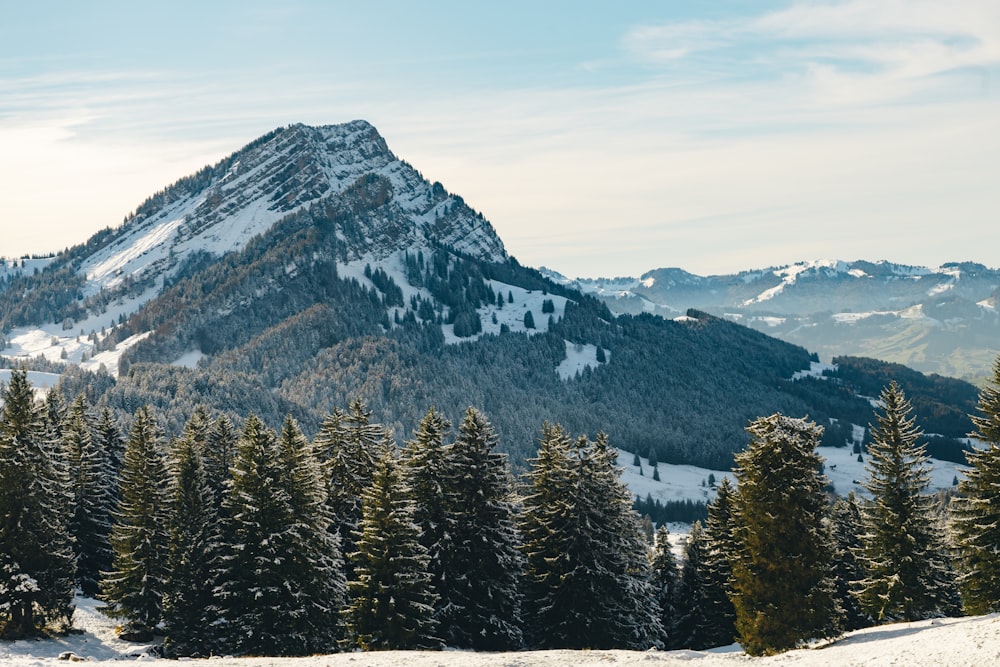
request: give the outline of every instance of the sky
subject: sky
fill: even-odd
[[[550,267],[572,277],[635,276],[657,267],[679,267],[703,276],[825,258],[881,260],[933,267],[952,260],[1000,266],[1000,9],[997,0],[869,0],[821,2],[507,0],[503,2],[353,0],[82,2],[0,0],[0,257],[56,251],[84,241],[100,228],[116,225],[146,197],[277,127],[299,122],[319,126],[364,118],[376,126],[394,153],[483,213],[521,264]]]

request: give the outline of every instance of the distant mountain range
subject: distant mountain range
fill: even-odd
[[[198,404],[241,420],[252,411],[275,426],[289,413],[309,432],[332,410],[359,396],[403,440],[431,405],[457,421],[468,404],[486,411],[518,466],[535,451],[535,440],[544,421],[560,422],[572,433],[608,432],[614,445],[646,456],[652,448],[660,461],[725,469],[747,441],[748,420],[776,412],[809,416],[828,427],[828,443],[841,446],[857,437],[850,425],[871,421],[870,387],[897,375],[916,399],[926,430],[953,438],[965,436],[976,393],[972,385],[876,363],[845,359],[838,368],[820,366],[813,341],[791,344],[709,313],[714,305],[659,295],[726,293],[719,303],[738,302],[746,312],[720,306],[719,315],[778,317],[755,306],[782,303],[810,282],[808,273],[840,270],[836,267],[764,272],[754,278],[702,279],[677,271],[655,272],[605,295],[596,281],[567,283],[518,264],[483,215],[394,155],[370,123],[356,121],[324,127],[294,125],[274,130],[221,161],[154,194],[123,222],[52,258],[5,260],[0,267],[0,366],[25,363],[71,396],[81,391],[125,420],[141,405],[151,404],[169,431],[177,433]],[[965,282],[954,277],[953,294],[964,294]],[[926,279],[917,274],[897,279],[906,285]],[[964,446],[952,439],[949,456]]]
[[[557,282],[599,297],[615,313],[651,312],[670,318],[696,308],[804,346],[828,360],[839,355],[867,356],[900,363],[922,371],[977,381],[983,379],[1000,351],[1000,314],[997,301],[1000,294],[1000,270],[973,263],[950,263],[934,268],[907,266],[885,262],[823,260],[726,275],[701,277],[676,268],[655,269],[637,278],[571,279],[543,268],[543,273]]]

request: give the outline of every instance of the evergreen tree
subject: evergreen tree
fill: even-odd
[[[977,431],[970,435],[986,443],[987,447],[970,451],[966,455],[971,468],[965,472],[958,488],[960,495],[953,500],[953,524],[960,557],[960,586],[963,608],[967,614],[982,614],[1000,611],[1000,356],[993,364],[993,376],[979,394],[978,414],[971,416]]]
[[[504,455],[496,452],[498,438],[492,426],[480,412],[469,407],[459,428],[459,436],[446,450],[445,470],[449,472],[450,482],[445,489],[449,548],[437,553],[445,576],[439,591],[439,626],[448,646],[494,651],[515,649],[521,645],[519,581],[523,565],[515,522],[512,479]]]
[[[428,562],[427,569],[432,586],[437,596],[435,615],[436,622],[440,622],[439,616],[442,605],[447,605],[450,598],[447,589],[455,573],[449,570],[446,561],[449,552],[456,548],[453,512],[446,498],[446,487],[454,482],[453,471],[447,468],[445,439],[453,425],[432,406],[419,423],[411,439],[405,444],[400,462],[400,471],[413,507],[413,520],[420,530],[420,543],[427,552]]]
[[[666,526],[660,526],[657,530],[655,535],[653,551],[651,555],[651,580],[658,605],[660,624],[664,631],[660,641],[666,647],[672,647],[677,623],[677,603],[679,580],[678,564],[671,547]]]
[[[204,439],[202,458],[207,482],[212,492],[213,500],[217,511],[221,509],[224,498],[227,492],[227,486],[231,478],[231,469],[233,464],[238,437],[231,421],[223,414],[213,422]],[[207,420],[207,414],[202,418]],[[197,430],[201,431],[201,424]]]
[[[101,611],[114,618],[125,619],[120,636],[137,641],[148,641],[162,617],[167,537],[165,507],[166,468],[160,452],[162,436],[146,408],[140,408],[135,415],[126,444],[119,488],[120,499],[115,515],[110,538],[113,554],[112,570],[106,573],[102,583],[104,606]]]
[[[111,524],[112,497],[108,477],[108,466],[92,437],[92,423],[87,413],[88,407],[84,394],[80,394],[74,401],[62,431],[62,445],[70,476],[70,488],[72,495],[72,513],[69,524],[70,533],[75,541],[76,569],[76,581],[85,595],[94,596],[98,593],[101,573],[111,568],[111,549],[109,539]]]
[[[122,467],[124,458],[124,441],[110,410],[106,407],[101,410],[94,429],[94,441],[102,461],[105,493],[109,503],[110,513],[114,511],[120,499],[118,493],[120,471]]]
[[[525,329],[535,329],[535,324],[532,311],[527,310],[524,315],[523,320],[523,324]]]
[[[313,450],[321,463],[326,482],[327,502],[333,523],[330,529],[339,536],[342,553],[348,554],[354,551],[354,537],[361,519],[361,497],[364,490],[370,485],[376,462],[382,447],[392,437],[381,425],[371,423],[371,413],[360,399],[354,399],[346,413],[338,407],[323,421],[313,443]],[[347,577],[351,578],[352,563],[348,560],[345,564]]]
[[[542,648],[649,648],[662,636],[647,556],[636,513],[631,509],[631,496],[620,480],[615,463],[618,453],[610,447],[602,433],[593,444],[583,436],[572,444],[559,426],[544,425],[537,458],[531,460],[532,468],[528,475],[530,487],[521,519],[525,559],[525,624],[533,644]]]
[[[861,507],[865,532],[863,539],[863,559],[866,577],[859,583],[858,596],[863,610],[880,623],[901,620],[909,621],[952,614],[957,611],[954,574],[949,567],[934,513],[934,499],[925,492],[929,484],[929,472],[924,447],[916,443],[921,434],[911,414],[912,409],[902,390],[894,381],[880,393],[882,412],[876,413],[877,425],[871,427],[872,439],[868,446],[869,457],[866,467],[870,475],[865,485],[872,498]]]
[[[742,646],[751,655],[770,654],[794,648],[809,639],[835,636],[838,631],[838,614],[833,595],[832,558],[834,542],[825,513],[827,479],[819,472],[822,461],[815,451],[822,434],[822,428],[811,422],[777,414],[752,421],[748,429],[753,438],[747,450],[737,455],[735,472],[738,488],[732,499],[732,520],[736,551],[731,557],[732,575],[732,599],[736,614],[736,626]]]
[[[835,579],[835,597],[843,613],[843,629],[851,631],[874,625],[871,617],[863,611],[854,592],[858,584],[864,578],[864,570],[859,557],[863,547],[859,529],[862,524],[861,509],[852,491],[845,497],[838,498],[831,510],[831,523],[836,546],[833,561],[833,575]]]
[[[342,611],[345,605],[346,587],[343,558],[338,537],[331,529],[333,520],[328,508],[326,480],[319,459],[291,416],[285,419],[278,442],[279,483],[290,499],[289,534],[291,541],[288,556],[292,572],[287,585],[295,597],[296,609],[303,609],[298,624],[289,624],[286,633],[299,636],[300,648],[295,649],[297,653],[305,654],[331,651],[343,638]]]
[[[704,557],[704,581],[706,597],[704,613],[706,622],[702,639],[707,646],[722,646],[731,644],[736,640],[735,610],[730,599],[732,592],[730,581],[732,573],[729,557],[737,548],[733,534],[731,505],[733,489],[727,476],[718,487],[716,498],[707,505],[708,517],[705,525],[706,547]]]
[[[427,569],[429,559],[426,550],[419,541],[419,528],[413,520],[413,504],[404,487],[399,469],[391,448],[386,446],[377,464],[371,484],[363,493],[362,518],[356,540],[357,550],[349,555],[354,565],[355,578],[349,581],[350,603],[347,612],[348,633],[351,643],[365,650],[439,648],[442,642],[435,636],[436,622],[433,615],[436,598]]]
[[[0,410],[0,638],[16,639],[38,635],[49,629],[63,630],[69,627],[73,612],[73,578],[75,570],[72,542],[68,529],[69,514],[66,493],[68,482],[60,452],[47,441],[43,421],[34,401],[33,390],[27,379],[27,373],[23,368],[13,370],[9,382],[3,392]]]
[[[211,613],[215,606],[213,593],[220,543],[218,520],[212,490],[209,486],[201,455],[206,423],[202,412],[192,416],[185,428],[184,436],[174,444],[170,459],[170,481],[167,493],[167,515],[166,522],[168,537],[163,606],[165,633],[164,649],[169,656],[207,656],[218,648],[214,634]]]
[[[699,520],[692,524],[684,549],[676,602],[676,617],[674,633],[668,646],[673,649],[686,648],[697,650],[712,648],[709,637],[715,633],[706,612],[713,604],[707,583],[707,573],[706,554],[709,547],[707,537]]]

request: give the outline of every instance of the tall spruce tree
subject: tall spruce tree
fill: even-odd
[[[94,427],[88,414],[88,406],[84,395],[80,394],[73,402],[62,430],[62,446],[70,477],[70,488],[73,498],[69,530],[74,539],[77,568],[76,581],[85,595],[94,596],[99,592],[101,573],[111,568],[112,556],[109,538],[113,497],[110,486],[110,471],[106,461],[93,439],[92,432]]]
[[[505,455],[495,452],[499,440],[491,424],[477,409],[469,407],[460,425],[458,437],[446,450],[445,469],[451,477],[445,491],[450,547],[437,555],[446,576],[439,592],[438,619],[441,634],[449,646],[493,651],[517,649],[523,643],[520,624],[521,600],[519,585],[523,564],[515,521],[513,486]]]
[[[440,648],[441,642],[435,632],[437,625],[434,615],[435,594],[427,570],[429,559],[426,550],[419,540],[419,528],[413,520],[413,503],[406,491],[392,448],[385,446],[376,466],[372,482],[363,492],[362,517],[356,539],[357,550],[349,555],[354,567],[354,578],[349,581],[350,602],[347,611],[348,638],[350,643],[365,650]]]
[[[872,439],[868,446],[869,455],[866,467],[869,475],[865,485],[872,498],[862,506],[864,529],[862,558],[866,577],[859,583],[858,594],[862,609],[879,623],[903,620],[909,621],[952,614],[958,610],[954,573],[949,566],[935,512],[933,497],[925,493],[930,481],[925,447],[916,443],[921,434],[911,414],[912,408],[899,385],[893,381],[880,394],[881,412],[876,413],[877,424],[871,427]]]
[[[703,631],[702,640],[706,646],[722,646],[731,644],[736,640],[735,611],[731,598],[732,594],[730,557],[737,548],[733,532],[732,509],[731,505],[733,490],[729,477],[725,477],[719,485],[716,496],[707,506],[708,516],[705,524],[706,548],[704,556],[704,581],[706,597],[704,613],[706,624]]]
[[[664,631],[661,640],[662,644],[669,648],[673,646],[674,637],[678,619],[677,614],[679,575],[678,564],[670,543],[668,529],[662,525],[656,530],[653,550],[650,558],[651,564],[651,581],[653,586],[658,607],[660,624]]]
[[[212,490],[209,486],[201,455],[206,425],[203,413],[196,413],[187,423],[183,437],[174,443],[169,460],[170,481],[167,491],[167,513],[166,524],[168,536],[163,605],[165,631],[164,650],[168,656],[208,656],[220,648],[213,631],[214,585],[220,546],[219,526]]]
[[[525,625],[532,644],[541,648],[649,648],[662,636],[646,551],[637,516],[631,507],[631,495],[619,479],[619,471],[615,467],[616,451],[609,447],[603,434],[592,443],[582,436],[573,444],[560,426],[544,425],[539,451],[527,476],[530,486],[521,521],[525,559]]]
[[[202,456],[207,482],[212,492],[215,506],[217,511],[221,511],[223,500],[227,493],[227,489],[231,479],[231,473],[237,444],[238,436],[231,421],[223,414],[214,421],[206,434]]]
[[[446,465],[446,439],[453,424],[432,406],[419,423],[410,440],[405,444],[400,461],[400,472],[413,505],[413,520],[420,530],[419,540],[427,552],[428,560],[427,570],[437,598],[435,609],[435,620],[440,623],[441,608],[450,605],[451,596],[449,590],[454,572],[449,569],[447,558],[450,552],[456,548],[454,524],[452,509],[446,498],[446,487],[454,482],[453,473]],[[446,642],[451,639],[445,635]]]
[[[225,619],[226,650],[243,655],[300,655],[330,650],[337,634],[336,610],[342,603],[343,586],[334,536],[330,536],[325,513],[317,509],[326,503],[316,463],[304,438],[291,420],[286,421],[280,438],[254,415],[249,415],[238,443],[232,469],[233,478],[223,503],[224,523],[223,534],[228,546],[221,562],[216,591],[220,616]]]
[[[36,636],[48,630],[64,630],[70,626],[73,610],[74,556],[68,526],[70,505],[67,497],[68,481],[60,451],[48,440],[26,371],[22,368],[13,370],[9,382],[3,391],[0,412],[0,638],[12,639]]]
[[[833,592],[832,559],[834,542],[826,516],[825,477],[819,472],[822,461],[814,450],[820,441],[823,429],[812,422],[776,414],[754,420],[748,428],[753,440],[745,451],[736,455],[735,475],[739,486],[732,500],[732,519],[736,550],[731,556],[732,576],[732,599],[736,613],[736,628],[745,651],[751,655],[771,654],[794,648],[810,639],[836,636],[839,620]]]
[[[953,526],[960,557],[960,586],[963,608],[967,614],[982,614],[1000,611],[1000,356],[994,361],[992,377],[979,394],[978,414],[971,417],[977,430],[970,435],[986,443],[986,448],[971,451],[966,454],[970,467],[959,484],[958,490],[960,495],[953,500]]]
[[[298,645],[292,645],[295,653],[308,654],[332,651],[344,637],[343,612],[346,601],[346,584],[343,558],[338,537],[332,530],[333,519],[328,506],[326,479],[319,458],[291,416],[285,419],[278,441],[279,484],[287,493],[290,501],[289,534],[291,540],[287,556],[291,565],[287,586],[293,595],[296,610],[301,609],[304,613],[293,617],[297,622],[289,622],[285,629],[289,635],[298,637]]]
[[[835,597],[843,613],[843,627],[847,632],[874,625],[871,617],[863,611],[855,593],[858,585],[864,576],[864,569],[860,557],[863,545],[859,530],[863,523],[860,507],[852,490],[846,497],[838,498],[831,509],[831,522],[835,543],[833,574],[835,581]]]
[[[676,601],[676,620],[674,632],[669,645],[673,649],[684,648],[702,650],[714,647],[713,638],[719,634],[708,611],[720,603],[711,596],[722,593],[717,587],[710,586],[707,560],[710,547],[709,539],[700,521],[695,521],[692,525],[689,535],[684,547]]]
[[[120,499],[118,493],[120,471],[122,467],[124,458],[124,440],[109,408],[103,407],[95,425],[93,436],[95,445],[100,453],[100,457],[102,461],[104,483],[106,487],[105,494],[108,498],[109,506],[112,513]]]
[[[162,439],[159,429],[146,408],[140,408],[136,413],[127,439],[119,489],[120,500],[115,514],[110,538],[113,554],[112,568],[102,580],[103,599],[107,602],[102,611],[113,618],[124,619],[121,637],[138,641],[148,641],[161,620],[166,571],[166,494],[167,472],[161,451]]]

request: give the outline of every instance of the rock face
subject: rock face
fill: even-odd
[[[349,240],[348,259],[356,259],[368,254],[383,255],[402,249],[432,245],[445,246],[482,260],[504,261],[508,255],[490,223],[437,183],[429,183],[410,165],[396,157],[373,126],[359,119],[346,124],[317,127],[295,125],[273,131],[216,164],[180,181],[148,199],[122,227],[80,260],[77,268],[86,278],[85,296],[119,288],[127,282],[145,281],[154,292],[171,280],[193,252],[207,252],[217,256],[244,248],[251,239],[268,231],[277,221],[297,212],[344,198],[391,205],[386,215],[357,227]]]

